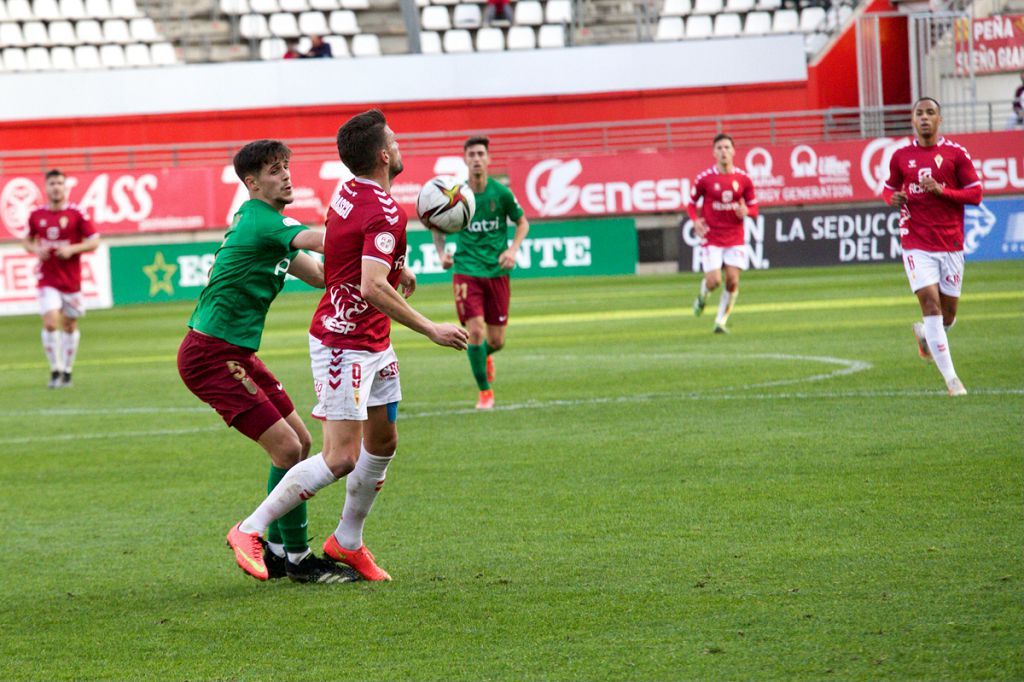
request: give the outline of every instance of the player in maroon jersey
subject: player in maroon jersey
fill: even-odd
[[[34,210],[29,216],[24,248],[39,257],[38,278],[38,297],[43,325],[41,336],[43,348],[50,366],[49,389],[72,386],[72,371],[80,340],[77,320],[85,314],[84,302],[81,292],[81,254],[97,249],[100,242],[87,215],[75,205],[68,203],[64,174],[55,168],[45,175],[45,187],[48,203]]]
[[[892,206],[900,208],[900,233],[905,269],[911,288],[917,296],[924,320],[913,324],[921,358],[934,361],[945,380],[950,396],[966,395],[966,390],[956,374],[948,347],[947,332],[955,322],[964,269],[964,206],[981,204],[982,187],[968,152],[961,146],[938,135],[942,119],[940,103],[929,97],[923,97],[913,104],[912,119],[916,139],[910,144],[897,150],[891,158],[889,177],[884,187],[883,197]]]
[[[401,394],[398,361],[390,341],[390,326],[392,318],[441,346],[465,351],[469,334],[456,324],[434,323],[412,308],[406,300],[416,289],[416,276],[406,268],[406,214],[390,194],[391,182],[403,169],[396,137],[379,110],[371,110],[350,119],[339,129],[337,141],[340,158],[356,177],[344,184],[332,201],[326,218],[325,263],[326,292],[314,315],[310,330],[311,365],[318,402],[312,414],[323,422],[323,452],[292,467],[254,513],[234,527],[228,537],[232,548],[245,555],[253,576],[265,580],[266,570],[258,537],[270,523],[324,487],[347,475],[346,498],[340,523],[323,547],[326,555],[355,569],[366,580],[390,580],[388,573],[378,567],[362,540],[363,523],[385,479],[386,469],[397,448],[397,412]]]
[[[713,139],[713,153],[717,164],[698,174],[693,183],[690,198],[686,206],[687,213],[693,222],[696,235],[702,238],[701,253],[702,268],[705,274],[693,306],[695,316],[702,315],[709,293],[717,288],[721,282],[723,268],[725,273],[725,289],[721,295],[714,329],[715,333],[727,333],[726,325],[738,294],[740,272],[748,267],[749,255],[745,241],[744,221],[746,217],[757,217],[757,203],[752,182],[745,172],[734,165],[735,147],[731,137],[723,133]],[[701,216],[698,212],[697,202],[703,198]]]

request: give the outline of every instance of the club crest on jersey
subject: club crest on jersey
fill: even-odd
[[[722,201],[727,203],[733,201],[733,192],[730,190],[726,190],[722,192]]]
[[[917,167],[916,161],[915,159],[912,159],[908,160],[908,168],[909,168],[913,169]]]
[[[68,224],[69,221],[67,216],[62,215],[59,219],[59,224],[61,228],[66,228]]]
[[[396,244],[395,238],[391,233],[382,232],[377,235],[374,240],[374,244],[378,250],[385,254],[390,254],[394,251]]]
[[[936,163],[936,168],[941,168],[942,163],[943,161],[943,157],[938,152],[934,158],[934,159]]]
[[[720,185],[717,181],[715,184],[714,182],[714,189],[715,191],[719,191],[720,189]]]
[[[47,220],[44,218],[40,220],[40,226],[42,227],[46,227],[47,225]]]
[[[733,188],[733,190],[738,192],[739,190],[739,185],[738,181],[734,180],[733,180],[732,184]]]

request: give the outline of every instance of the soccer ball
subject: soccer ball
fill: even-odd
[[[419,193],[416,204],[417,213],[421,222],[428,227],[449,234],[459,232],[469,224],[475,211],[475,198],[472,189],[465,183],[460,182],[453,176],[442,175],[433,178],[425,183]]]

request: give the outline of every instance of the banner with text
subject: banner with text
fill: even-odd
[[[38,258],[19,247],[0,247],[0,315],[14,315],[40,312],[37,293]],[[84,254],[81,259],[82,275],[82,288],[86,309],[111,308],[112,302],[108,246],[102,245],[95,251]]]
[[[756,219],[747,219],[747,242],[751,257],[750,267],[756,269],[901,261],[902,251],[899,239],[899,211],[886,206],[876,208],[767,210]],[[986,200],[979,206],[969,206],[965,211],[965,258],[970,261],[1015,259],[1024,257],[1024,198]],[[687,220],[682,230],[679,266],[680,271],[700,271],[699,239],[693,231],[692,221]]]
[[[1016,14],[1004,14],[981,19],[958,18],[955,28],[955,61],[957,73],[961,75],[970,74],[972,65],[974,75],[981,75],[1004,72],[1019,72],[1024,70],[1024,15]]]
[[[591,216],[684,211],[694,175],[714,164],[709,144],[707,148],[523,161],[510,162],[511,187],[529,217]],[[893,151],[911,141],[909,137],[824,143],[741,147],[736,156],[736,163],[751,176],[760,206],[770,206],[879,201]],[[968,149],[979,172],[986,195],[1024,193],[1024,136],[1019,131],[981,134],[967,134],[950,137]]]

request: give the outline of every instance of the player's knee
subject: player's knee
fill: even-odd
[[[495,352],[501,350],[504,346],[504,338],[492,338],[488,340],[488,345],[491,351]]]
[[[398,437],[396,431],[395,433],[375,439],[365,444],[366,450],[372,454],[379,456],[385,457],[393,455],[397,448]]]
[[[63,323],[63,330],[68,333],[73,333],[76,329],[77,325],[75,319],[65,319]]]
[[[738,287],[738,279],[734,280],[727,280],[725,287],[727,291],[731,294],[737,293]]]
[[[324,461],[334,476],[339,479],[345,477],[354,469],[358,456],[358,448],[330,446],[332,447],[325,447],[323,454]]]
[[[57,331],[58,327],[56,323],[49,321],[44,321],[43,326],[44,330],[48,332],[53,332]]]
[[[308,458],[312,445],[312,437],[307,431],[297,434],[298,436],[300,447],[300,459],[304,460],[304,459]]]

